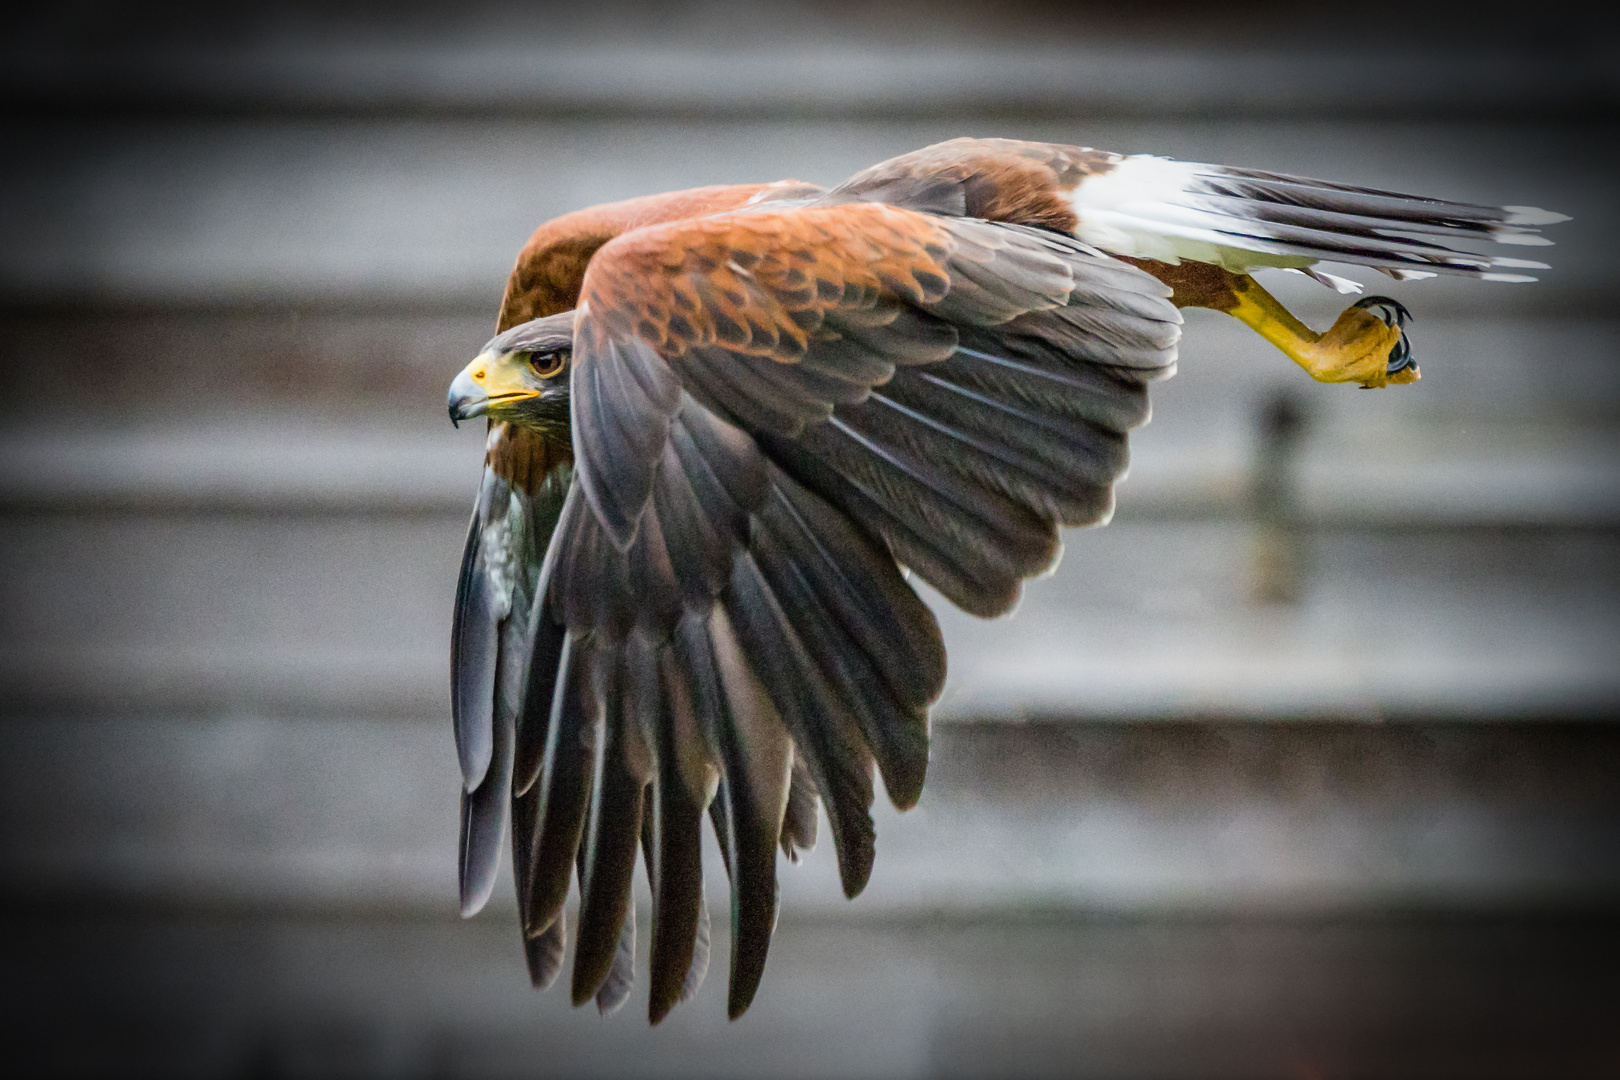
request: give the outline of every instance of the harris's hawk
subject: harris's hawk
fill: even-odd
[[[946,661],[937,622],[906,581],[914,573],[966,611],[986,618],[1012,609],[1024,581],[1054,565],[1061,527],[1104,523],[1127,458],[1126,432],[1148,419],[1147,385],[1173,373],[1183,306],[1208,306],[1239,318],[1320,380],[1375,387],[1417,379],[1398,302],[1369,296],[1318,335],[1292,316],[1249,275],[1258,268],[1292,268],[1342,290],[1360,287],[1317,270],[1318,261],[1359,264],[1400,279],[1445,273],[1517,282],[1542,263],[1468,252],[1457,241],[1545,245],[1536,227],[1564,218],[1534,208],[1469,205],[1265,172],[1019,141],[958,139],[884,162],[829,190],[795,182],[695,189],[583,210],[542,225],[518,257],[494,337],[450,386],[451,418],[489,417],[486,466],[460,571],[452,644],[454,728],[464,782],[460,859],[462,912],[476,913],[491,892],[508,826],[530,978],[545,987],[562,968],[565,901],[575,875],[581,889],[572,997],[611,1010],[628,996],[635,950],[631,882],[639,848],[652,886],[650,1018],[656,1023],[704,977],[710,939],[700,860],[701,819],[710,818],[731,880],[730,1016],[741,1015],[757,990],[777,913],[776,855],[810,848],[825,805],[845,894],[859,894],[874,864],[873,766],[897,808],[917,802],[927,766],[930,706],[943,688]]]

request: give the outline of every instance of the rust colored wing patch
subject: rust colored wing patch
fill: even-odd
[[[583,302],[609,335],[633,337],[671,357],[717,344],[738,353],[789,362],[802,359],[830,311],[871,311],[883,299],[925,304],[940,300],[949,286],[943,262],[951,246],[946,226],[928,217],[876,204],[829,208],[811,208],[788,214],[738,214],[638,231],[612,243],[587,278]]]

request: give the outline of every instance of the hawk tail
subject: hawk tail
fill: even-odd
[[[1145,155],[1121,158],[1110,171],[1086,178],[1071,196],[1079,222],[1075,235],[1112,253],[1175,262],[1184,258],[1221,265],[1238,273],[1266,266],[1305,269],[1318,260],[1369,266],[1401,279],[1445,273],[1495,281],[1522,282],[1536,279],[1522,271],[1547,269],[1546,262],[1481,254],[1451,245],[1461,241],[1526,246],[1550,245],[1538,227],[1566,220],[1567,216],[1532,207],[1475,205],[1265,171],[1186,162]]]

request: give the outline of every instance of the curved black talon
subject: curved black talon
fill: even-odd
[[[1398,326],[1403,332],[1389,355],[1386,374],[1392,375],[1415,365],[1413,360],[1410,342],[1403,330],[1412,319],[1411,313],[1399,301],[1383,296],[1368,296],[1356,302],[1351,306],[1371,311],[1388,326]]]
[[[1404,328],[1413,318],[1408,309],[1398,301],[1387,296],[1375,295],[1362,298],[1354,303],[1352,307],[1370,310],[1389,326],[1399,326]]]
[[[1415,365],[1412,355],[1410,342],[1403,332],[1390,354],[1385,374],[1392,375]]]

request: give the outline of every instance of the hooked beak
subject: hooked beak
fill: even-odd
[[[453,424],[488,413],[492,405],[505,404],[539,396],[540,391],[526,384],[522,377],[522,365],[515,362],[513,357],[483,353],[458,374],[449,386],[447,403],[449,416]]]
[[[448,393],[448,412],[453,425],[458,427],[461,420],[473,418],[484,413],[488,407],[488,395],[472,380],[469,369],[465,369],[451,382]]]

